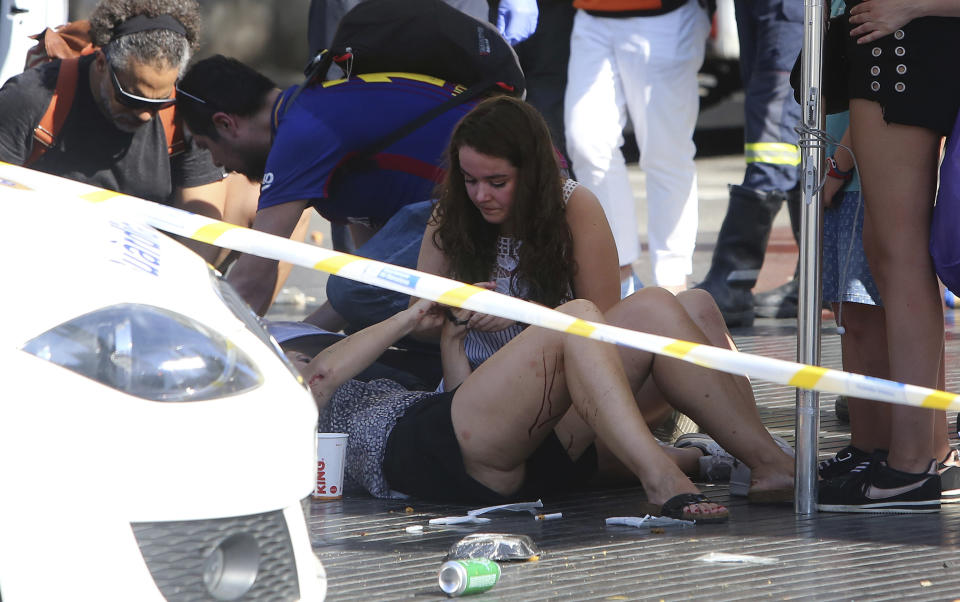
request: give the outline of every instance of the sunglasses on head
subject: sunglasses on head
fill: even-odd
[[[111,81],[114,89],[116,101],[128,108],[137,110],[154,111],[160,110],[171,106],[176,103],[176,98],[172,97],[163,99],[158,99],[148,98],[129,93],[123,89],[116,75],[114,68],[110,66]]]

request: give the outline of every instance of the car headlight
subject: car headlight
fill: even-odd
[[[113,388],[147,400],[171,402],[201,401],[238,394],[259,386],[263,381],[262,375],[247,355],[225,338],[189,317],[156,307],[137,304],[119,304],[81,316],[54,328],[29,341],[22,350]]]
[[[242,298],[231,285],[222,278],[216,270],[211,269],[210,274],[214,289],[225,304],[240,321],[269,347],[273,350],[287,368],[300,384],[306,386],[301,374],[285,354],[283,350],[261,321],[259,317]]]

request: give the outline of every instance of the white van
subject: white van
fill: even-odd
[[[22,72],[27,51],[36,43],[29,36],[40,33],[47,27],[53,28],[68,21],[68,0],[0,0],[0,85],[12,76]]]
[[[322,600],[326,590],[325,573],[311,546],[306,519],[316,476],[316,406],[302,380],[246,304],[199,256],[136,217],[89,196],[80,200],[76,191],[98,189],[0,162],[0,196],[5,216],[0,222],[0,251],[4,290],[0,300],[0,490],[0,598],[5,602],[60,600],[134,601],[229,600]]]

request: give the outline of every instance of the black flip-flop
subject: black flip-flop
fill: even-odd
[[[728,510],[722,513],[707,515],[684,512],[684,508],[690,505],[705,503],[717,503],[711,501],[704,494],[684,493],[673,496],[662,505],[658,509],[655,504],[651,504],[653,512],[648,513],[675,519],[694,521],[698,523],[719,523],[728,521],[729,517]]]

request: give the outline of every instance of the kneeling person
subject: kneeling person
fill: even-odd
[[[289,238],[303,210],[310,205],[329,221],[350,223],[358,255],[407,267],[415,267],[425,226],[431,211],[434,186],[442,179],[441,158],[454,125],[475,103],[467,102],[448,111],[369,158],[349,164],[349,158],[462,90],[455,84],[416,74],[370,74],[308,86],[294,98],[294,88],[281,91],[267,78],[238,61],[218,55],[193,64],[178,87],[186,122],[199,144],[210,150],[216,163],[261,182],[261,194],[253,229]],[[408,296],[334,277],[327,284],[328,303],[307,320],[334,332],[345,326],[355,330],[381,321],[408,306]],[[276,279],[277,261],[243,254],[227,277],[249,304],[261,314],[265,311]]]

